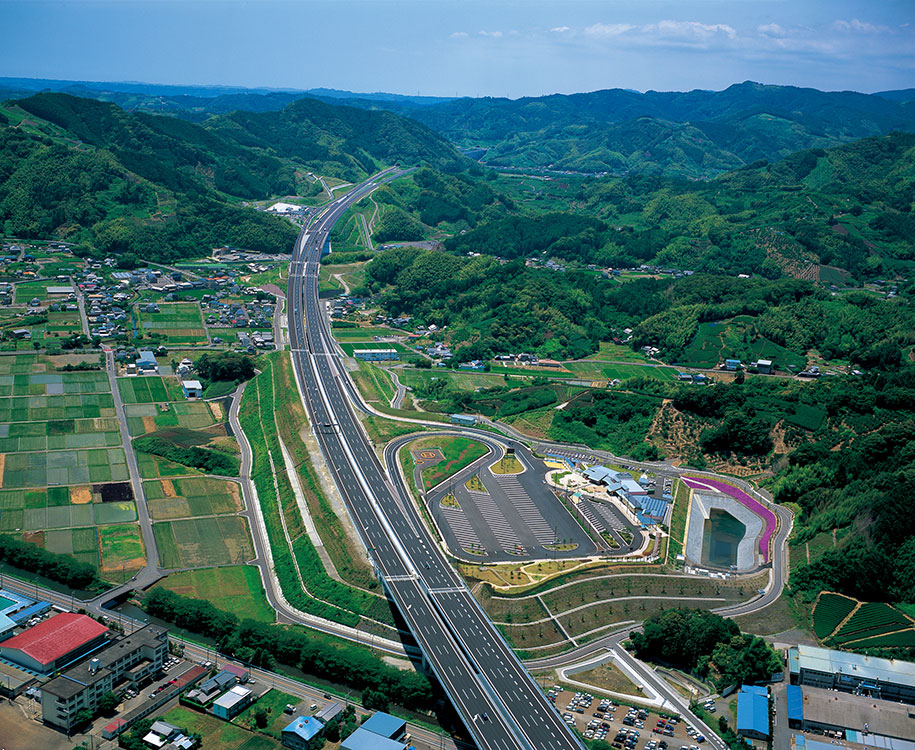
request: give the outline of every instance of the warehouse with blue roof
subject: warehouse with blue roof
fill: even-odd
[[[404,750],[405,746],[403,742],[390,739],[377,734],[362,727],[360,727],[341,743],[340,750]]]
[[[743,686],[737,696],[737,734],[747,738],[765,740],[769,739],[769,704],[767,688],[758,686]]]

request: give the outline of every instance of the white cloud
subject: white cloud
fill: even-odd
[[[477,33],[481,36],[492,38],[500,38],[504,35],[502,31],[490,31],[482,30]]]
[[[694,21],[681,21],[663,20],[658,23],[641,27],[642,31],[649,34],[654,33],[664,37],[671,37],[704,40],[709,39],[720,33],[724,34],[730,39],[735,39],[738,35],[734,28],[726,24],[706,24]]]
[[[757,31],[761,34],[769,36],[783,36],[787,33],[783,27],[776,23],[769,24],[761,25],[757,27]]]
[[[560,26],[558,27],[553,27],[550,31],[554,33],[560,33],[560,34],[568,32],[571,30],[569,26]]]
[[[864,22],[856,18],[849,21],[840,19],[833,23],[834,28],[841,31],[849,31],[867,33],[877,33],[889,30],[886,26],[875,25],[868,22]]]
[[[597,37],[614,37],[636,29],[636,26],[629,24],[608,24],[596,23],[584,29],[586,35]]]
[[[450,34],[450,38],[455,39],[465,38],[469,35],[465,32],[459,32],[461,31],[457,32],[454,32]]]

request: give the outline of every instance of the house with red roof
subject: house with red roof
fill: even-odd
[[[49,674],[73,662],[80,657],[104,645],[107,639],[108,628],[88,616],[72,613],[60,613],[0,643],[0,657],[39,674]]]

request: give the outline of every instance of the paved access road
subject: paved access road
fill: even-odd
[[[328,232],[348,207],[398,172],[391,169],[360,185],[328,206],[298,238],[291,265],[287,298],[291,346],[298,384],[323,454],[390,595],[396,603],[427,660],[455,706],[469,732],[481,750],[561,750],[582,748],[580,743],[548,701],[438,549],[411,503],[405,502],[383,470],[350,404],[349,380],[343,374],[318,293],[319,258]]]

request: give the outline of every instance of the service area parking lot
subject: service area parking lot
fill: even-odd
[[[581,692],[577,693],[555,686],[546,693],[567,724],[582,734],[585,739],[602,739],[620,750],[702,750],[706,742],[705,737],[684,721],[673,715],[620,704],[613,700]]]

